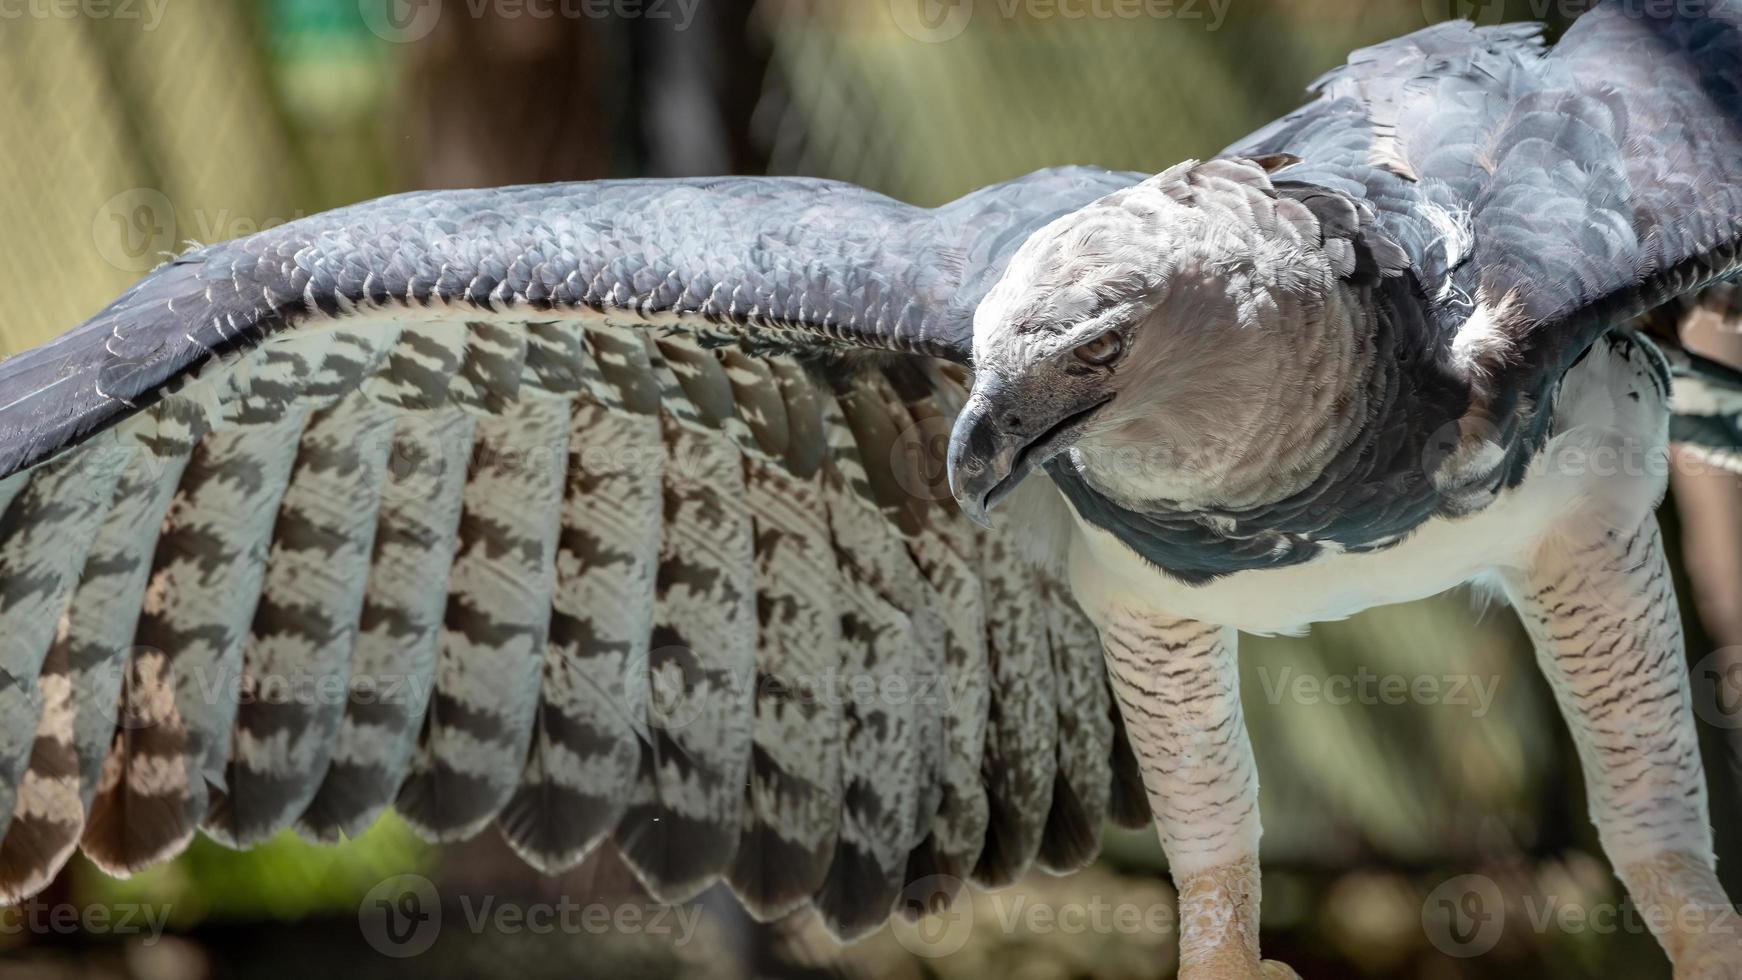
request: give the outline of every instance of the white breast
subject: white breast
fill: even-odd
[[[1432,519],[1395,546],[1372,553],[1329,552],[1301,565],[1235,573],[1202,585],[1190,585],[1166,575],[1108,533],[1076,519],[1070,559],[1071,580],[1079,601],[1098,622],[1112,609],[1124,608],[1226,625],[1257,633],[1298,632],[1315,622],[1339,619],[1373,606],[1423,598],[1475,579],[1497,567],[1525,565],[1542,537],[1563,521],[1606,521],[1617,527],[1635,527],[1661,498],[1666,479],[1667,396],[1653,375],[1649,353],[1638,347],[1600,342],[1563,382],[1550,439],[1525,480],[1480,511],[1458,519]]]

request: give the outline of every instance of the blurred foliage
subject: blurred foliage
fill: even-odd
[[[1008,2],[980,0],[961,35],[936,43],[917,42],[898,27],[888,4],[832,0],[811,4],[763,0],[778,64],[790,83],[792,115],[774,140],[772,170],[838,176],[917,203],[937,204],[985,184],[1048,166],[1084,163],[1153,173],[1185,158],[1205,158],[1301,100],[1307,82],[1357,47],[1418,28],[1424,24],[1419,3],[1390,1],[1357,5],[1321,0],[1231,4],[1218,22],[1208,2],[1176,5],[1202,19],[1092,18],[1003,14]]]
[[[397,816],[389,813],[358,837],[333,846],[310,843],[287,831],[248,851],[231,850],[201,835],[180,858],[120,880],[101,873],[80,854],[71,869],[75,877],[71,900],[80,904],[155,904],[167,907],[169,925],[180,930],[203,924],[262,920],[295,921],[316,913],[356,909],[359,897],[384,879],[404,873],[429,872],[436,864],[435,848],[417,837]]]

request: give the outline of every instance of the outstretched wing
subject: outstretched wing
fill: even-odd
[[[1142,818],[1142,796],[1114,723],[1094,632],[1054,577],[959,517],[937,475],[938,447],[961,397],[966,359],[972,307],[1031,229],[1136,177],[1073,169],[1044,172],[925,211],[834,182],[774,179],[601,183],[403,195],[329,213],[177,257],[69,335],[0,364],[0,812],[0,892],[12,899],[43,886],[79,843],[100,867],[125,873],[178,853],[197,829],[242,846],[291,827],[322,841],[360,830],[390,804],[432,840],[464,839],[494,822],[532,865],[557,870],[610,838],[658,897],[678,901],[722,877],[762,916],[812,902],[844,936],[879,925],[908,881],[935,873],[1005,883],[1036,859],[1060,869],[1088,861],[1108,809]]]
[[[1735,273],[1742,239],[1742,3],[1719,0],[1692,8],[1633,0],[1614,0],[1581,17],[1542,62],[1539,81],[1496,123],[1485,157],[1493,175],[1471,207],[1476,243],[1464,287],[1492,307],[1499,330],[1515,343],[1524,377],[1558,377],[1598,336],[1668,300]]]
[[[1548,414],[1531,411],[1598,337],[1669,300],[1735,274],[1742,237],[1742,3],[1719,0],[1692,9],[1640,0],[1609,0],[1577,20],[1553,49],[1544,47],[1536,24],[1484,28],[1453,21],[1358,52],[1315,84],[1320,99],[1249,137],[1230,151],[1245,155],[1287,153],[1303,159],[1282,176],[1323,186],[1371,204],[1380,228],[1407,251],[1432,330],[1421,341],[1450,376],[1465,380],[1489,417],[1516,435],[1514,464],[1527,455]]]
[[[267,336],[305,322],[364,315],[415,315],[626,316],[652,324],[678,324],[704,335],[812,348],[834,346],[923,353],[968,362],[972,310],[1023,237],[1046,221],[1140,178],[1084,168],[1042,172],[966,196],[939,209],[924,210],[839,182],[780,178],[597,182],[399,195],[344,208],[252,236],[189,252],[140,282],[92,320],[26,355],[0,363],[0,478],[46,458],[144,404],[218,355],[251,348]]]
[[[1449,21],[1351,53],[1347,61],[1311,83],[1318,98],[1243,139],[1224,153],[1255,158],[1283,154],[1299,159],[1278,176],[1310,184],[1366,202],[1374,211],[1378,227],[1408,254],[1411,272],[1431,298],[1452,303],[1446,311],[1453,322],[1470,310],[1466,299],[1447,289],[1451,274],[1469,258],[1469,213],[1488,176],[1482,165],[1484,150],[1497,120],[1508,110],[1514,92],[1535,78],[1543,51],[1540,25],[1523,23],[1481,28],[1466,21]]]

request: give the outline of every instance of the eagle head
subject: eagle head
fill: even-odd
[[[1094,477],[1094,457],[1125,460],[1125,472],[1106,475],[1133,496],[1177,496],[1180,474],[1200,463],[1198,479],[1214,479],[1221,466],[1247,452],[1266,420],[1243,404],[1271,403],[1266,394],[1291,380],[1286,374],[1325,341],[1324,310],[1338,280],[1337,257],[1326,251],[1317,219],[1307,207],[1277,193],[1269,178],[1272,161],[1218,160],[1185,163],[1057,219],[1028,238],[976,310],[973,325],[974,387],[954,425],[947,457],[951,491],[966,514],[979,522],[1032,471],[1064,452]]]

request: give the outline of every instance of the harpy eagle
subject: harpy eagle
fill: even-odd
[[[915,881],[1007,883],[1032,865],[1063,872],[1091,860],[1103,821],[1155,822],[1181,895],[1183,977],[1292,976],[1258,954],[1257,777],[1236,688],[1235,631],[1280,631],[1481,580],[1497,586],[1521,612],[1577,742],[1602,843],[1639,906],[1728,910],[1717,881],[1677,613],[1654,519],[1670,432],[1725,460],[1741,445],[1742,377],[1635,330],[1637,316],[1734,272],[1742,239],[1742,5],[1611,1],[1583,16],[1550,51],[1534,27],[1447,23],[1362,51],[1315,84],[1316,99],[1215,158],[1149,176],[1078,168],[1038,172],[927,211],[828,180],[754,178],[610,182],[403,194],[181,254],[64,336],[0,365],[0,893],[14,900],[44,886],[76,847],[119,874],[174,856],[197,830],[242,847],[289,827],[322,841],[358,831],[390,805],[434,841],[465,839],[493,823],[535,868],[563,869],[609,839],[656,897],[677,902],[722,879],[763,918],[810,904],[846,938],[880,925]],[[1742,944],[1676,915],[1660,937],[1680,979],[1742,976]]]

